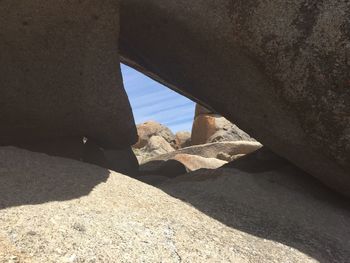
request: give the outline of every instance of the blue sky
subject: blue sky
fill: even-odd
[[[124,86],[129,97],[136,123],[141,123],[150,120],[155,120],[167,126],[174,132],[185,130],[189,131],[191,130],[194,114],[195,103],[190,100],[153,80],[133,69],[127,66],[122,64],[121,68],[123,76]]]

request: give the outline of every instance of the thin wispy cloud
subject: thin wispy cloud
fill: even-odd
[[[132,108],[136,123],[141,123],[150,120],[155,120],[169,127],[174,132],[182,130],[191,131],[195,106],[194,102],[158,83],[128,66],[122,64],[121,68],[123,76],[124,85],[128,95]]]

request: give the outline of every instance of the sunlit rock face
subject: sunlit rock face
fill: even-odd
[[[122,0],[121,17],[120,51],[123,61],[226,117],[256,139],[335,189],[349,196],[350,190],[350,20],[350,6],[347,0],[304,1],[258,0],[254,1],[204,0],[191,1],[151,0]],[[136,142],[136,131],[128,100],[122,86],[119,68],[118,44],[119,12],[118,1],[76,1],[64,2],[36,0],[28,2],[4,0],[0,5],[0,33],[2,37],[0,63],[0,145],[15,144],[19,141],[33,141],[53,138],[86,136],[107,148],[123,148]]]
[[[350,190],[350,33],[350,6],[347,0],[333,1],[290,1],[270,0],[266,1],[216,0],[212,1],[130,0],[121,2],[121,55],[123,61],[212,109],[221,114],[258,140],[330,186],[349,196]]]
[[[0,147],[0,231],[0,262],[34,262],[45,263],[68,262],[179,262],[295,262],[299,263],[330,262],[348,262],[350,251],[350,217],[349,204],[344,198],[340,198],[282,158],[265,153],[251,156],[230,168],[226,167],[213,170],[198,170],[177,178],[158,182],[155,187],[140,182],[127,176],[92,165],[63,158],[56,158],[11,147]]]
[[[153,137],[151,136],[157,136],[161,137],[170,145],[174,147],[176,146],[175,136],[169,128],[155,121],[151,120],[137,125],[138,140],[136,144],[132,146],[139,149],[146,146],[151,138]]]
[[[216,113],[212,112],[197,104],[192,128],[191,137],[191,141],[193,145],[197,145],[206,143],[210,143],[224,141],[256,141],[246,133],[230,122],[225,118],[221,116]]]
[[[118,45],[119,23],[119,2],[114,0],[93,1],[46,1],[40,0],[28,1],[6,0],[0,2],[0,46],[1,50],[0,61],[0,145],[9,145],[55,140],[64,137],[82,138],[85,136],[108,148],[124,148],[136,142],[136,131],[130,106],[122,83],[119,65]]]

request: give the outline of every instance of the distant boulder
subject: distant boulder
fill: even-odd
[[[163,137],[159,136],[152,136],[145,147],[144,148],[146,151],[155,155],[159,155],[168,153],[174,151],[174,149]]]
[[[223,117],[197,104],[195,112],[195,116],[192,129],[191,140],[192,145],[196,145],[215,142],[228,141],[256,141],[246,133],[240,129],[235,125]]]
[[[187,154],[177,154],[173,159],[183,164],[186,168],[188,172],[189,172],[201,169],[216,169],[222,166],[228,162],[221,160],[220,160],[216,158],[207,158],[199,156]]]
[[[251,153],[261,148],[263,146],[257,142],[243,141],[237,141],[235,142],[220,142],[193,146],[181,149],[160,155],[153,155],[148,152],[148,156],[144,151],[138,155],[139,161],[141,164],[139,168],[140,172],[144,174],[162,174],[169,177],[174,177],[185,173],[203,168],[208,169],[215,169],[225,164],[229,161],[235,160],[249,153]]]
[[[208,143],[226,141],[254,141],[256,140],[252,138],[246,133],[240,129],[235,125],[223,117],[216,117],[215,119],[215,123],[217,130],[213,135],[209,137],[207,141]]]
[[[175,136],[169,128],[157,122],[151,120],[137,125],[138,139],[137,143],[132,147],[139,149],[140,149],[147,145],[148,142],[152,136],[158,136],[164,138],[172,147],[176,147],[176,143]]]
[[[191,145],[191,133],[187,131],[179,131],[181,132],[177,132],[175,135],[176,146],[178,149],[187,147]]]
[[[261,148],[262,146],[259,142],[245,141],[236,141],[234,142],[221,142],[204,144],[200,145],[196,145],[188,147],[160,155],[153,158],[150,160],[165,160],[172,159],[175,155],[180,154],[184,154],[195,155],[207,158],[218,158],[218,153],[224,153],[233,156],[241,154],[248,154],[253,152]]]
[[[194,145],[205,144],[212,135],[214,135],[217,130],[216,128],[215,121],[215,117],[214,117],[210,115],[206,114],[204,115],[200,115],[196,117],[195,118],[193,124],[191,136],[191,143]]]
[[[147,162],[140,166],[140,172],[144,174],[151,174],[162,175],[170,178],[185,174],[194,171],[201,169],[216,169],[226,164],[228,162],[215,158],[208,158],[196,155],[186,154],[176,154],[169,159],[163,160],[154,160]]]
[[[175,150],[163,137],[159,136],[152,136],[147,142],[147,143],[144,147],[140,148],[133,148],[136,156],[139,162],[139,163],[143,163],[149,159],[165,154],[175,151]]]

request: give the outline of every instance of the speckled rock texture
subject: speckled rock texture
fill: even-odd
[[[212,1],[202,0],[193,1],[181,0],[128,0],[121,3],[121,53],[123,61],[176,90],[223,115],[253,137],[330,186],[346,195],[350,195],[350,16],[350,2],[346,0],[298,0],[294,1],[276,0],[216,0]]]
[[[220,142],[197,145],[192,146],[181,149],[167,153],[153,157],[149,160],[165,160],[172,159],[175,155],[180,154],[184,154],[195,155],[200,156],[206,158],[216,158],[219,153],[226,153],[231,156],[239,154],[248,154],[253,152],[261,148],[262,146],[259,142],[245,141],[235,141],[233,142]]]
[[[71,262],[205,262],[347,262],[350,254],[350,214],[349,205],[343,204],[342,200],[297,170],[282,169],[253,173],[232,169],[224,169],[208,171],[198,171],[184,178],[169,180],[154,187],[123,175],[81,162],[26,151],[3,146],[0,150],[0,262],[42,263]]]
[[[11,145],[19,143],[55,139],[62,137],[89,137],[105,147],[114,148],[124,148],[136,142],[136,131],[130,106],[122,83],[119,62],[118,45],[119,23],[119,1],[101,0],[74,1],[35,0],[31,1],[5,0],[0,3],[0,118],[0,145]]]
[[[163,137],[155,135],[149,138],[146,145],[144,147],[140,148],[132,148],[140,164],[143,163],[149,159],[165,154],[170,153],[175,151],[175,150]]]
[[[176,148],[179,149],[191,146],[191,132],[185,131],[180,131],[175,134]]]
[[[145,175],[162,175],[166,177],[175,177],[181,175],[201,169],[216,169],[223,166],[223,165],[227,164],[227,161],[216,158],[208,158],[196,155],[184,154],[177,154],[169,159],[161,160],[153,160],[147,161],[139,167],[140,174]]]
[[[139,152],[138,158],[140,164],[139,171],[143,174],[163,174],[167,177],[173,177],[202,168],[213,169],[220,167],[228,161],[234,160],[244,155],[254,152],[262,147],[261,143],[248,141],[236,141],[234,142],[222,142],[205,144],[192,146],[156,156],[152,156],[152,154],[145,155],[145,152]],[[222,158],[223,154],[226,158]]]
[[[192,145],[196,145],[224,141],[256,141],[252,138],[246,133],[240,129],[234,124],[229,121],[225,118],[218,114],[209,110],[202,106],[197,103],[195,109],[195,114],[191,132],[191,139]]]
[[[222,116],[208,110],[198,104],[196,105],[195,114],[191,134],[191,139],[192,145],[196,145],[224,141],[256,141],[246,133],[240,129],[235,125]]]
[[[198,145],[207,143],[209,138],[216,133],[217,129],[216,128],[216,117],[220,117],[217,115],[202,114],[200,115],[195,117],[193,123],[191,133],[191,141],[193,145]]]
[[[155,121],[151,120],[137,125],[138,140],[137,143],[132,147],[139,149],[146,146],[147,145],[149,140],[154,136],[158,136],[164,138],[174,149],[176,146],[175,136],[173,133],[169,128]]]
[[[159,136],[152,136],[149,140],[146,146],[145,145],[145,150],[151,154],[158,155],[169,153],[174,151],[174,149],[163,137]]]

